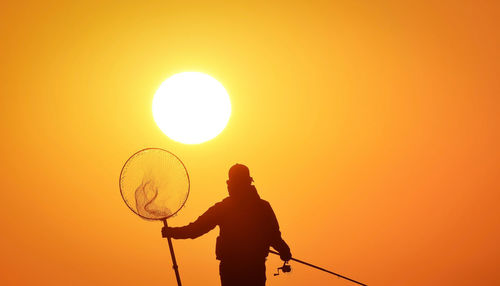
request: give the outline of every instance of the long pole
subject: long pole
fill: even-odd
[[[298,262],[303,264],[314,268],[331,274],[336,275],[336,276],[347,280],[358,284],[363,286],[367,286],[367,285],[357,281],[344,276],[333,272],[328,270],[311,264],[300,260],[299,259],[291,258],[291,260]],[[269,252],[274,254],[279,255],[279,253],[275,251],[271,250],[269,250]]]
[[[170,237],[167,237],[168,242],[171,256],[173,265],[173,268],[176,276],[177,284],[179,286],[181,286],[180,273],[179,275],[178,267],[174,251],[172,242]],[[165,218],[163,221],[165,227],[168,227],[167,221]]]

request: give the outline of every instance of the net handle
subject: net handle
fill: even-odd
[[[180,275],[178,269],[178,267],[174,251],[172,242],[170,237],[167,237],[167,239],[171,256],[174,270],[177,282],[177,285],[179,286],[183,285],[181,284]],[[165,227],[168,227],[167,219],[166,218],[162,220]]]

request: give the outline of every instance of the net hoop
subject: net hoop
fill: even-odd
[[[184,164],[180,158],[171,152],[167,150],[160,148],[150,147],[152,148],[145,148],[138,151],[133,154],[127,159],[122,168],[120,172],[119,181],[119,187],[121,196],[128,208],[134,213],[144,219],[149,220],[159,220],[164,221],[169,218],[177,214],[184,206],[189,196],[190,190],[190,180],[188,171]],[[149,150],[157,150],[162,151],[168,153],[176,159],[180,163],[184,170],[186,174],[187,182],[187,192],[186,197],[180,206],[176,211],[169,215],[165,217],[159,218],[154,218],[146,217],[140,214],[135,210],[131,207],[125,198],[122,183],[122,176],[130,160],[140,153]]]

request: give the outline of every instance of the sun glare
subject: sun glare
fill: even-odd
[[[184,72],[173,75],[163,82],[155,94],[153,100],[152,110],[155,121],[161,130],[171,139],[186,144],[198,144],[209,140],[217,136],[225,127],[229,119],[231,112],[231,106],[229,96],[222,84],[212,77],[202,73],[196,72]]]

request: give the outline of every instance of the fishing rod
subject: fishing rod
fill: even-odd
[[[357,281],[344,276],[333,272],[328,270],[311,264],[300,260],[299,259],[291,258],[291,260],[297,262],[314,268],[328,273],[332,274],[336,276],[358,284],[363,286],[367,286],[367,285]],[[291,268],[290,270],[289,265],[288,268],[283,268],[287,265],[282,266],[284,267],[278,268],[278,272],[279,274],[279,269],[283,269],[284,272],[290,272]],[[277,255],[281,255],[277,252],[272,250],[269,250],[269,252]]]

